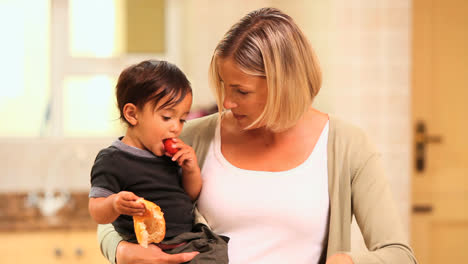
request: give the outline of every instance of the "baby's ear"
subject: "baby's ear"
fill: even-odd
[[[135,105],[131,103],[128,103],[124,105],[123,112],[125,118],[129,123],[130,125],[135,126],[138,122],[138,118],[137,114],[138,110],[136,106]]]

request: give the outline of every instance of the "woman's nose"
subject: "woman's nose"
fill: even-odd
[[[237,107],[237,104],[232,100],[231,99],[228,95],[226,95],[223,102],[223,107],[226,109],[231,109]]]

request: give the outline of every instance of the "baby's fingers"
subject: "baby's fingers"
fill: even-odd
[[[120,195],[123,200],[130,201],[136,201],[141,198],[133,193],[133,192],[124,191],[120,192]]]
[[[146,210],[144,205],[142,203],[134,201],[125,201],[121,203],[121,209],[127,213],[125,214],[132,215],[143,215],[145,211]]]
[[[134,216],[140,216],[144,215],[145,211],[145,209],[142,209],[130,207],[122,207],[121,209],[123,214]]]
[[[145,209],[145,205],[140,202],[135,201],[121,200],[120,203],[119,203],[122,208],[126,208],[139,209],[144,211]]]
[[[185,160],[187,160],[190,155],[191,151],[188,149],[182,149],[178,151],[172,158],[173,161],[177,161],[179,165],[182,165]]]

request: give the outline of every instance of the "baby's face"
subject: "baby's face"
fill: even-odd
[[[150,103],[146,103],[142,109],[138,111],[138,124],[134,128],[139,140],[144,147],[146,149],[158,156],[164,156],[164,150],[163,139],[178,137],[181,132],[187,116],[190,110],[192,102],[192,96],[190,92],[179,104],[170,106],[162,109],[158,109],[159,106],[164,104],[167,100],[166,98],[161,99],[161,100],[156,107]]]

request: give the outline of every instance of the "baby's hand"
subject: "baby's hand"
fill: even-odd
[[[178,163],[182,168],[185,172],[191,172],[199,170],[198,164],[195,152],[192,147],[186,144],[182,141],[180,139],[174,138],[173,140],[175,143],[174,147],[180,149],[173,155],[172,155],[172,159],[173,161],[177,161]]]
[[[142,203],[137,201],[137,200],[141,198],[131,192],[125,191],[121,191],[114,196],[112,204],[115,211],[121,214],[129,215],[134,216],[141,216],[143,215],[145,211],[145,207]]]

